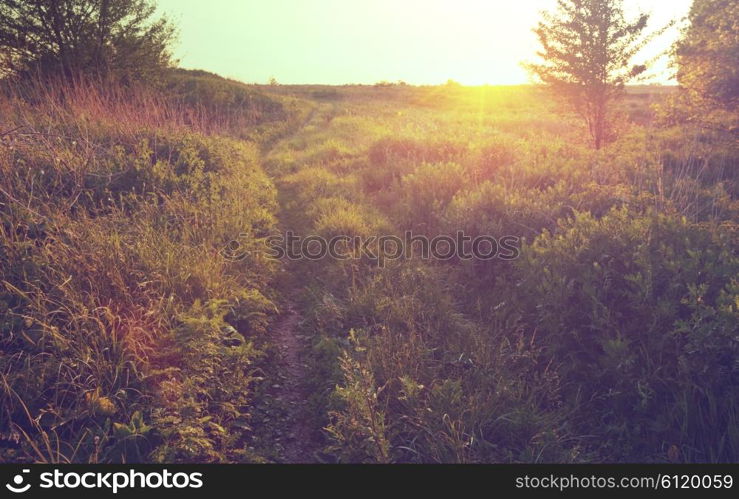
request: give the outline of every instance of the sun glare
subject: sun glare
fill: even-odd
[[[367,83],[402,80],[412,84],[440,84],[452,79],[466,85],[527,83],[530,79],[520,63],[535,56],[538,42],[531,30],[538,20],[540,11],[556,8],[556,0],[522,0],[514,2],[491,0],[376,0],[369,2],[350,0],[276,0],[269,2],[253,0],[159,0],[159,10],[170,15],[179,25],[179,44],[175,51],[183,67],[201,68],[248,82],[266,82],[273,77],[282,83],[321,83],[326,84]],[[626,6],[631,13],[641,10],[653,13],[654,28],[686,14],[690,0],[675,0],[667,4],[658,0],[626,0]],[[651,56],[664,51],[672,40],[667,37],[654,45]]]

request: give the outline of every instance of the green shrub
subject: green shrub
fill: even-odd
[[[575,407],[578,427],[601,438],[599,451],[613,460],[665,459],[667,449],[675,445],[685,461],[723,461],[735,456],[738,442],[734,430],[737,399],[731,388],[736,378],[736,278],[739,262],[732,249],[732,232],[707,225],[696,225],[678,217],[654,213],[641,216],[620,208],[599,220],[584,212],[560,224],[555,232],[544,232],[524,253],[519,299],[528,306],[527,318],[540,332],[545,349],[557,365],[566,390],[567,403]]]
[[[403,177],[395,192],[396,199],[395,218],[400,221],[401,226],[421,233],[432,234],[439,230],[441,223],[441,216],[447,206],[452,200],[457,192],[464,188],[469,181],[467,173],[458,163],[440,163],[436,164],[424,163],[413,172]]]

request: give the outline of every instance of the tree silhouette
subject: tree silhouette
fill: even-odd
[[[695,110],[696,114],[704,116],[715,111],[736,112],[739,107],[739,29],[739,3],[733,0],[694,0],[689,16],[690,24],[681,41],[677,43],[676,52],[678,67],[678,80]]]
[[[158,69],[169,64],[170,56],[167,48],[174,36],[174,28],[163,18],[152,20],[156,7],[148,0],[1,0],[0,10],[0,72],[20,74],[27,73],[62,74],[68,77],[80,74],[111,75],[124,79],[150,79]]]
[[[648,41],[658,33],[648,35],[644,33],[649,16],[641,13],[635,20],[626,20],[621,0],[559,0],[556,12],[543,12],[543,18],[534,30],[542,47],[538,54],[543,62],[527,64],[530,71],[557,94],[566,99],[585,120],[595,148],[599,149],[613,136],[609,120],[612,104],[623,93],[625,84],[635,79],[646,70],[646,66],[632,64],[632,60]]]

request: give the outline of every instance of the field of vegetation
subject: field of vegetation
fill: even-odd
[[[253,125],[221,123],[202,109],[198,116],[140,92],[134,99],[84,86],[34,90],[41,107],[12,96],[3,100],[2,244],[2,425],[9,435],[4,458],[50,461],[168,460],[281,460],[272,432],[281,432],[290,413],[265,389],[280,381],[264,358],[277,355],[268,330],[287,305],[300,316],[293,332],[308,338],[301,360],[308,366],[300,389],[309,401],[297,414],[310,430],[306,460],[363,462],[590,461],[726,461],[737,456],[736,384],[737,368],[736,145],[708,132],[656,126],[652,107],[670,95],[662,88],[634,88],[624,104],[624,136],[604,151],[581,146],[581,127],[560,115],[540,90],[523,87],[239,87],[244,94]],[[232,259],[222,253],[231,240],[257,248],[269,234],[289,229],[301,235],[453,234],[460,229],[469,234],[514,235],[521,237],[521,257],[512,261],[431,261],[418,257],[379,263],[362,259],[278,262],[255,250],[248,258]],[[158,111],[141,114],[144,104]]]
[[[278,185],[281,221],[294,231],[320,235],[394,233],[452,234],[461,228],[466,234],[517,235],[522,239],[521,258],[513,260],[427,262],[419,258],[387,262],[383,268],[357,260],[296,263],[290,273],[303,316],[303,329],[312,339],[311,415],[317,428],[325,428],[326,459],[369,462],[631,461],[635,460],[718,461],[736,459],[737,292],[736,223],[736,148],[720,148],[708,134],[697,133],[685,144],[685,130],[655,128],[649,105],[663,101],[664,91],[638,88],[626,100],[623,138],[604,152],[581,147],[580,128],[555,113],[544,94],[528,88],[340,88],[322,101],[306,126],[271,150],[264,164]],[[301,95],[317,95],[308,88]]]
[[[677,87],[629,86],[610,120],[618,134],[596,150],[581,122],[540,87],[413,86],[401,84],[329,86],[246,85],[200,71],[170,70],[157,88],[65,78],[32,82],[5,79],[0,94],[0,462],[319,462],[330,463],[617,462],[736,462],[739,458],[739,176],[736,128],[698,124],[686,117]],[[301,236],[455,235],[517,236],[519,256],[512,259],[430,259],[414,252],[402,259],[280,259],[269,256],[268,238],[289,231]]]

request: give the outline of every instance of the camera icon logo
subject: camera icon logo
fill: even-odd
[[[24,477],[22,474],[18,474],[13,477],[12,484],[7,482],[6,487],[7,489],[14,493],[23,493],[27,491],[31,488],[31,484],[22,485],[24,481]],[[30,473],[30,469],[23,469],[21,473]]]

